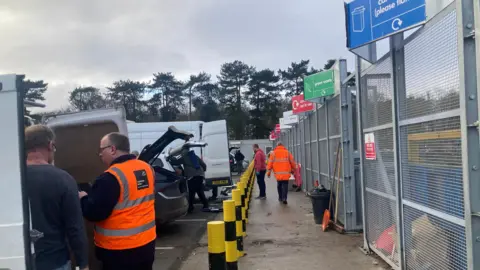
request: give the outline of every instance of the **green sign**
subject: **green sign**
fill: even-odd
[[[335,82],[335,72],[332,68],[332,70],[328,70],[311,75],[304,78],[304,100],[310,100],[322,97],[330,96],[335,94],[336,83]]]

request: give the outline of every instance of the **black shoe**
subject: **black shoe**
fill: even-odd
[[[285,199],[283,202],[284,205],[287,205],[288,203]]]
[[[194,210],[194,207],[189,207],[187,211],[187,213],[191,214]]]

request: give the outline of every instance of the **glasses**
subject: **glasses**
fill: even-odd
[[[100,147],[98,152],[100,153],[104,150],[110,147],[112,147],[112,145],[107,145],[109,146]]]

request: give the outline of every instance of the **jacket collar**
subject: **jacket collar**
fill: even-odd
[[[112,161],[111,165],[109,166],[112,166],[116,164],[122,163],[133,159],[136,159],[136,156],[132,154],[128,154],[118,157]]]

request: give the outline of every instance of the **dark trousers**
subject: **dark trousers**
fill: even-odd
[[[257,182],[259,189],[259,197],[265,197],[266,195],[266,189],[265,178],[266,170],[262,170],[262,171],[256,173],[257,178]]]
[[[277,189],[279,197],[279,201],[287,201],[288,187],[289,181],[287,180],[283,180],[285,181],[277,181]]]
[[[151,262],[135,263],[115,263],[105,264],[104,262],[102,269],[105,270],[152,270],[153,268],[153,261],[149,261]]]
[[[238,160],[236,166],[237,164],[237,171],[239,174],[243,172],[243,160]]]
[[[196,176],[188,180],[189,196],[189,210],[193,209],[193,203],[195,198],[195,194],[197,194],[204,207],[206,208],[209,206],[208,201],[204,192],[204,186],[203,182],[204,178],[201,176]]]
[[[212,186],[212,197],[215,198],[218,196],[218,187],[216,186]]]

